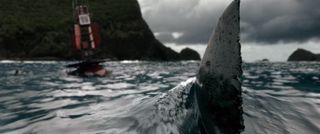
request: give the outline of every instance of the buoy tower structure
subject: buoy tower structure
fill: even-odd
[[[89,4],[88,0],[73,0],[73,15],[74,19],[73,38],[73,45],[76,50],[81,54],[81,61],[82,62],[66,66],[69,68],[76,68],[76,70],[68,73],[72,75],[85,76],[101,76],[106,75],[108,71],[99,63],[105,62],[100,60],[95,60],[93,57],[95,53],[95,51],[99,46],[101,42],[98,26],[97,24],[92,22],[91,17],[91,15],[89,11]]]

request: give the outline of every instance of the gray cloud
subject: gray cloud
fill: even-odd
[[[251,41],[273,43],[281,41],[286,42],[295,41],[302,42],[311,39],[315,38],[319,38],[320,32],[320,16],[319,11],[316,5],[320,5],[320,1],[310,0],[257,0],[246,0],[242,5],[242,20],[246,25],[242,28],[245,35],[245,40]]]
[[[272,44],[280,41],[285,42],[301,42],[313,39],[320,39],[320,7],[319,9],[320,1],[318,0],[242,0],[241,9],[241,14],[242,20],[241,24],[242,30],[242,40],[248,42],[262,42],[265,44]],[[202,44],[207,43],[208,39],[218,20],[218,18],[231,0],[139,0],[143,13],[143,15],[153,31],[158,34],[157,38],[166,43],[189,44]],[[174,32],[184,33],[180,38],[175,38],[171,35]]]

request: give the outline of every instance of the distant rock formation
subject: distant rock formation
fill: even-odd
[[[288,59],[288,61],[320,61],[320,54],[315,54],[311,52],[304,49],[298,48],[300,49],[298,49],[292,53]]]
[[[24,1],[18,0],[0,1],[0,7],[0,16],[4,16],[0,18],[0,57],[3,59],[46,59],[47,56],[51,59],[59,59],[64,60],[79,59],[80,55],[72,47],[71,38],[73,25],[72,4],[72,0],[48,0],[44,1],[32,0]],[[157,40],[150,29],[147,24],[143,19],[141,14],[140,7],[137,0],[98,0],[96,1],[89,1],[90,7],[90,11],[92,14],[92,20],[100,25],[100,30],[102,42],[97,52],[96,58],[106,59],[107,58],[117,60],[156,60],[160,61],[177,60],[181,60],[178,53],[167,47]]]
[[[265,59],[255,61],[255,62],[260,63],[266,63],[270,62],[270,60],[266,58],[263,58]]]
[[[201,60],[199,53],[194,50],[193,50],[189,48],[187,48],[183,49],[180,53],[180,56],[181,60]]]
[[[270,60],[266,58],[261,60],[263,61],[261,62],[270,62]]]

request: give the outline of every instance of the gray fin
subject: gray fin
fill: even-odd
[[[240,35],[240,0],[234,0],[226,9],[223,14],[220,18],[217,26],[210,39],[201,63],[199,72],[197,76],[199,81],[201,82],[205,76],[209,74],[213,74],[227,78],[234,77],[238,77],[242,75],[241,62],[242,64],[241,53],[241,48],[239,40],[240,40],[239,33]]]
[[[209,134],[216,134],[220,133],[225,134],[237,134],[243,131],[244,127],[242,113],[243,115],[242,104],[241,83],[240,78],[242,74],[242,70],[241,66],[242,62],[241,55],[241,47],[239,33],[240,35],[240,0],[234,0],[227,8],[220,18],[216,28],[209,41],[206,51],[202,60],[197,78],[197,88],[195,91],[195,98],[198,111],[199,127],[201,132]]]

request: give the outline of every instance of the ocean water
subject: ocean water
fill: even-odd
[[[173,133],[197,133],[197,130],[191,132],[189,126],[196,126],[196,120],[187,115],[192,114],[192,109],[188,108],[188,101],[199,63],[190,61],[180,62],[168,62],[164,63],[154,62],[125,61],[119,62],[106,62],[105,66],[113,71],[110,76],[95,78],[82,78],[67,75],[64,66],[70,62],[21,62],[1,61],[0,66],[0,133],[35,133],[44,134],[81,133],[118,134],[127,133],[131,134],[152,133],[162,134]],[[301,63],[247,63],[243,64],[244,75],[242,79],[244,120],[245,127],[244,134],[320,134],[320,63]]]

